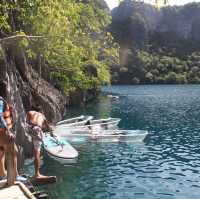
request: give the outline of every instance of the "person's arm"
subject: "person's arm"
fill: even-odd
[[[53,132],[53,128],[52,127],[49,123],[45,117],[44,121],[43,125],[44,123],[44,128],[46,128],[49,132],[51,136],[54,136]]]
[[[5,105],[6,109],[5,107],[5,111],[9,111],[10,112],[10,116],[9,116],[11,119],[12,124],[13,122],[13,112],[12,114],[13,109],[12,105],[7,103],[5,100],[4,100],[6,104]],[[7,135],[9,136],[9,140],[12,141],[14,141],[16,137],[9,128],[7,124],[6,125]]]
[[[44,123],[44,127],[48,129],[46,130],[53,131],[52,127],[50,125],[46,119],[45,117]]]

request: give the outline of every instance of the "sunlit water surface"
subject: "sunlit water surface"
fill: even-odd
[[[45,156],[44,165],[42,169],[44,173],[58,176],[58,183],[44,187],[49,193],[51,199],[156,199],[189,199],[200,198],[200,86],[196,85],[188,86],[115,86],[103,88],[103,94],[98,101],[89,104],[84,108],[79,108],[71,110],[67,113],[67,117],[75,116],[79,114],[91,114],[100,117],[120,117],[122,120],[120,124],[120,128],[127,129],[139,129],[148,130],[150,134],[149,138],[143,143],[90,143],[92,142],[73,144],[80,153],[77,164],[64,166]],[[105,96],[108,93],[119,96],[119,99],[111,99]]]

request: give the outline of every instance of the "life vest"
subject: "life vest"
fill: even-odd
[[[7,125],[7,128],[10,129],[13,127],[12,113],[12,109],[11,106],[7,105],[6,104],[6,108],[4,112],[3,111],[3,116],[5,121]]]

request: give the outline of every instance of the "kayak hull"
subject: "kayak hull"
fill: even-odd
[[[121,120],[120,118],[106,118],[104,119],[92,120],[88,121],[88,123],[83,126],[78,126],[75,128],[82,129],[86,129],[93,130],[97,129],[106,130],[114,130],[118,128],[118,125]]]
[[[68,127],[68,126],[72,126],[83,125],[88,121],[93,119],[93,116],[88,116],[80,115],[82,116],[66,119],[67,120],[63,120],[57,123],[56,126],[60,126],[60,125]]]
[[[147,131],[139,130],[103,130],[98,132],[84,131],[77,130],[70,134],[68,134],[62,135],[62,137],[67,139],[72,142],[82,142],[86,141],[105,142],[134,142],[132,143],[139,142],[143,142],[147,136],[148,134],[148,132]]]
[[[47,135],[43,140],[44,148],[48,155],[54,159],[60,161],[69,161],[69,162],[73,160],[78,157],[78,153],[76,149],[69,144],[69,143],[66,139],[58,137],[55,138],[50,136],[51,135]]]
[[[61,125],[57,126],[54,130],[54,133],[62,137],[63,137],[68,134],[70,134],[77,130],[84,131],[87,133],[87,132],[91,130],[92,131],[109,130],[116,130],[118,129],[118,125],[120,121],[120,119],[118,118],[104,118],[106,119],[93,120],[89,120],[83,125],[66,125]]]

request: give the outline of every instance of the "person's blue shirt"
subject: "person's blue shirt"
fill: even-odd
[[[6,128],[7,130],[7,125],[4,119],[3,115],[4,111],[5,103],[2,97],[0,97],[0,128]]]

